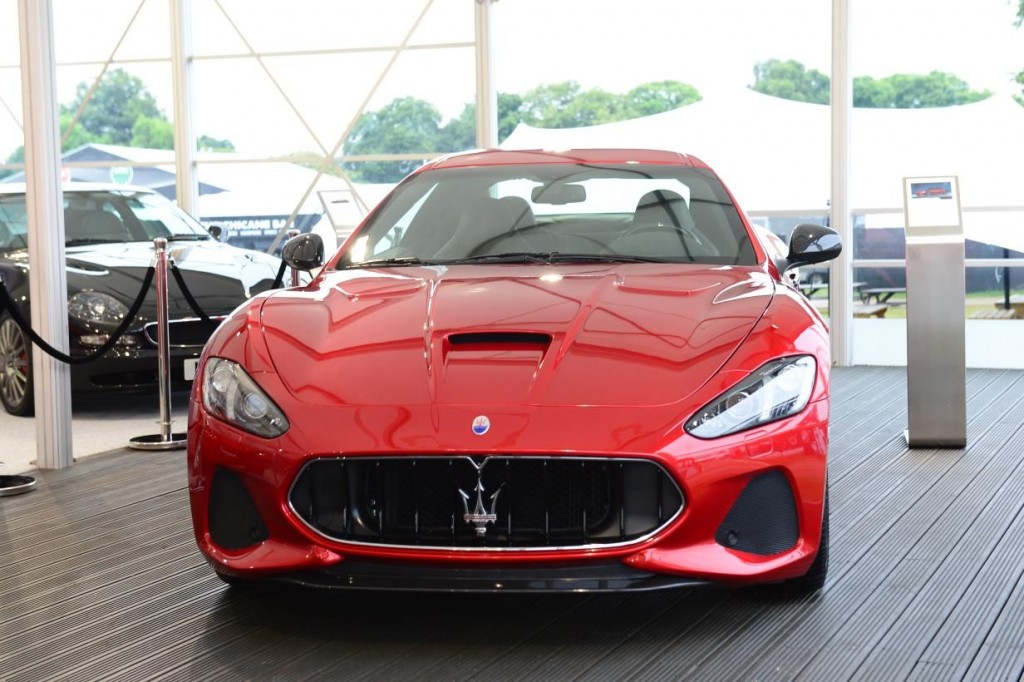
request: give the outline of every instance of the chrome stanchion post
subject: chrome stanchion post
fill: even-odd
[[[295,268],[290,268],[290,284],[292,287],[296,287],[300,285],[299,276],[299,270]],[[301,232],[295,228],[290,228],[287,233],[288,240],[297,236]]]
[[[155,256],[154,262],[157,316],[158,381],[160,404],[160,434],[132,438],[128,447],[138,449],[157,450],[183,449],[186,445],[186,433],[172,433],[171,405],[170,363],[168,296],[167,290],[169,266],[169,260],[166,238],[154,238]]]

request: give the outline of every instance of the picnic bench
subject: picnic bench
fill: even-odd
[[[906,287],[869,287],[859,289],[859,293],[862,303],[867,304],[886,304],[895,305],[903,302],[890,302],[890,300],[895,294],[899,293],[906,294]]]
[[[858,318],[864,318],[875,317],[880,318],[885,316],[889,306],[886,304],[876,304],[872,305],[864,304],[855,305],[853,311],[853,317]]]

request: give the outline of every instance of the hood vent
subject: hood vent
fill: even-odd
[[[520,347],[538,347],[545,348],[551,343],[551,336],[543,333],[515,332],[480,332],[476,333],[465,333],[453,334],[447,337],[447,341],[452,347],[461,348],[468,346],[514,345]]]

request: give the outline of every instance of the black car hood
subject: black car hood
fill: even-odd
[[[169,244],[170,257],[181,273],[186,286],[203,311],[210,316],[225,315],[253,295],[271,287],[280,262],[276,257],[242,249],[211,240],[174,243]],[[140,293],[147,269],[154,263],[154,245],[148,242],[68,246],[66,250],[68,296],[80,291],[93,291],[109,294],[129,307]],[[168,285],[169,313],[171,319],[196,317],[174,278],[170,276]],[[155,286],[151,286],[138,316],[138,327],[155,319]],[[28,270],[27,250],[6,254],[5,260],[19,269]]]

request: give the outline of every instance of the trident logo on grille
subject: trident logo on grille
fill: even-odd
[[[496,508],[499,495],[504,485],[500,486],[487,500],[490,504],[489,511],[485,505],[484,496],[485,488],[482,482],[482,472],[490,458],[485,458],[479,465],[471,458],[467,457],[467,459],[477,472],[477,482],[475,487],[476,495],[476,501],[472,513],[469,508],[469,501],[472,496],[461,489],[457,489],[461,497],[464,510],[463,518],[465,522],[473,525],[478,538],[485,537],[488,524],[497,521]]]

